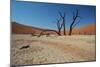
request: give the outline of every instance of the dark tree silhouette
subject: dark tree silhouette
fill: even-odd
[[[79,15],[79,10],[77,8],[77,10],[73,12],[73,20],[70,26],[69,33],[70,36],[72,33],[73,28],[80,22],[76,20],[81,17]]]
[[[41,31],[41,33],[37,36],[39,37],[43,35],[47,35],[45,34],[47,31],[51,31],[54,32],[58,35],[61,36],[61,30],[63,26],[63,34],[66,35],[66,30],[65,19],[66,13],[65,12],[63,13],[59,12],[60,18],[61,19],[56,19],[57,21],[56,25],[57,23],[57,30],[58,28],[57,32],[56,30],[45,30]]]
[[[57,24],[56,22],[58,30],[59,31],[53,30],[42,30],[40,34],[37,36],[39,37],[43,35],[47,35],[48,37],[48,34],[45,34],[47,31],[54,32],[58,35],[61,36],[61,29],[63,25],[63,24],[60,23],[60,20],[62,19],[57,19]],[[50,33],[49,34],[50,36]]]
[[[66,13],[65,12],[63,13],[59,12],[59,14],[62,19],[62,23],[61,27],[63,24],[63,34],[66,35],[66,25],[65,21]]]
[[[61,30],[63,26],[63,23],[59,22],[61,21],[61,19],[57,19],[57,23],[58,33],[60,37],[61,35]]]
[[[59,13],[60,17],[59,19],[56,19],[57,29],[59,30],[55,31],[57,30],[45,30],[41,31],[41,32],[38,37],[42,36],[42,34],[43,36],[45,32],[50,31],[54,32],[58,35],[61,36],[61,30],[63,26],[64,30],[64,35],[66,35],[65,22],[65,18],[66,14],[64,13],[63,15],[60,11]],[[62,23],[61,21],[62,19]],[[45,33],[45,35],[46,35],[46,34]]]

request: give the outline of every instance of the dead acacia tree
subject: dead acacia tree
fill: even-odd
[[[43,35],[44,35],[44,33],[48,31],[48,32],[52,31],[50,32],[54,32],[59,35],[59,32],[55,30],[45,30],[41,31],[41,33],[37,36],[39,37]],[[50,34],[49,33],[49,35],[50,35]]]
[[[63,24],[60,23],[60,20],[62,19],[57,19],[57,23],[56,21],[58,31],[54,30],[45,30],[41,31],[41,33],[37,36],[39,37],[43,35],[44,35],[45,32],[54,32],[58,35],[61,36],[61,31]],[[46,34],[45,33],[45,35],[46,35]],[[50,34],[49,33],[49,35],[50,35]]]
[[[73,13],[73,20],[71,24],[70,23],[69,35],[73,34],[72,33],[73,28],[80,22],[76,20],[81,17],[79,15],[79,10],[78,9],[74,12]]]
[[[59,14],[62,20],[62,22],[61,26],[63,26],[63,34],[66,35],[66,25],[65,21],[66,13],[65,12],[63,13],[59,12]]]
[[[56,25],[57,23],[57,29],[59,30],[55,31],[57,30],[45,30],[41,31],[41,32],[38,37],[42,36],[42,34],[43,36],[45,32],[49,31],[54,32],[58,35],[61,36],[61,30],[63,26],[63,31],[64,35],[66,35],[66,31],[65,20],[66,13],[65,12],[63,13],[59,12],[60,18],[61,19],[56,19],[57,21]],[[45,35],[46,35],[46,34],[45,33]]]
[[[61,21],[61,19],[57,19],[57,23],[58,33],[60,37],[61,35],[61,30],[63,26],[63,23],[59,22]]]

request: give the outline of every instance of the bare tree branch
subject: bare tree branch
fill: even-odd
[[[66,13],[65,12],[63,13],[59,12],[60,17],[62,18],[62,22],[61,27],[61,29],[63,25],[63,32],[65,36],[66,34],[66,25],[65,21]]]
[[[63,16],[61,12],[59,10],[59,14],[62,19],[63,17]]]
[[[79,15],[79,10],[77,8],[76,13],[74,10],[73,15],[73,20],[70,26],[69,35],[73,34],[72,33],[73,28],[80,22],[78,21],[77,23],[76,20],[81,17]]]
[[[75,24],[74,24],[72,28],[73,28],[81,21],[79,21]]]
[[[38,36],[38,37],[42,36],[44,32],[50,31],[54,32],[59,35],[59,32],[55,30],[45,30],[41,31],[41,32]]]

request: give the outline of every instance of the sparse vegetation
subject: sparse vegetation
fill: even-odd
[[[95,59],[95,35],[90,35],[92,36],[86,35],[82,35],[62,36],[56,37],[48,36],[50,37],[43,36],[39,38],[37,37],[32,37],[26,34],[20,35],[21,34],[17,35],[19,34],[16,34],[12,35],[11,54],[11,64],[14,65],[22,65],[37,64],[54,63],[72,62],[83,61],[94,61]],[[20,48],[21,48],[28,45],[29,43],[29,48],[20,50]]]

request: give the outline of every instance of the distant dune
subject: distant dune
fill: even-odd
[[[76,34],[80,34],[89,35],[96,34],[96,25],[94,24],[88,24],[90,25],[83,26],[78,29],[73,29],[73,32],[71,33]]]
[[[38,28],[25,25],[14,22],[12,22],[12,33],[17,34],[29,34],[34,33],[38,34],[39,33],[43,30],[45,29],[42,29]]]
[[[32,34],[33,33],[38,34],[42,31],[47,29],[37,28],[39,27],[33,27],[21,24],[14,22],[12,22],[12,33],[15,34]],[[89,35],[96,34],[96,25],[94,24],[88,24],[90,25],[83,26],[78,29],[74,28],[76,29],[73,29],[72,34],[80,34]],[[49,33],[54,34],[54,32],[50,32],[49,30]],[[67,31],[67,35],[69,31],[67,29],[66,33]]]
[[[80,28],[80,32],[86,34],[96,34],[96,25],[94,24],[90,24],[92,25],[88,25]]]

